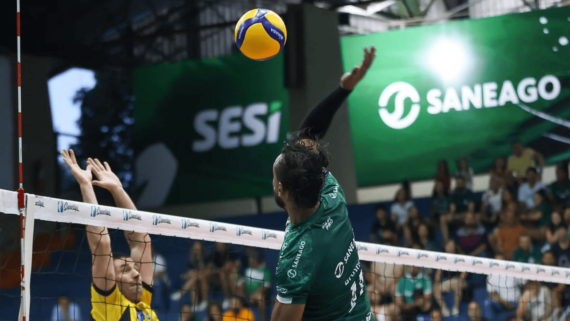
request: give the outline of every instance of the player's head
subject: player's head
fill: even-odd
[[[568,228],[566,225],[562,224],[557,228],[556,233],[558,237],[559,240],[565,242],[568,238]]]
[[[421,267],[415,266],[409,266],[409,271],[411,275],[415,277],[416,276],[421,272]]]
[[[375,209],[376,217],[381,220],[385,219],[387,217],[387,213],[386,206],[382,204],[379,204],[375,206]]]
[[[294,133],[290,140],[286,142],[280,154],[274,162],[273,171],[273,188],[277,205],[287,210],[294,209],[307,209],[315,207],[319,201],[321,191],[323,187],[327,173],[325,168],[329,165],[329,158],[326,149],[326,144],[312,138],[303,132]]]
[[[555,254],[551,251],[547,251],[543,253],[542,258],[542,264],[549,266],[556,266],[556,258]]]
[[[471,321],[472,320],[480,320],[481,318],[481,309],[479,305],[476,301],[471,301],[468,306],[468,315]]]
[[[142,279],[139,272],[139,268],[131,257],[123,254],[113,254],[113,261],[115,272],[115,279],[120,292],[130,301],[136,303],[140,301],[142,293]]]
[[[557,181],[562,182],[568,180],[568,168],[565,166],[561,164],[559,164],[556,168],[556,175]]]
[[[529,250],[530,252],[531,244],[532,244],[530,236],[527,234],[523,234],[519,236],[519,247],[523,250],[528,252]]]
[[[68,306],[70,301],[68,296],[66,295],[62,295],[58,297],[58,304],[63,307],[67,307]]]

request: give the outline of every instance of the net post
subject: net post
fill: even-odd
[[[21,265],[20,269],[21,283],[21,314],[19,320],[26,321],[27,317],[27,312],[29,308],[29,303],[27,299],[30,296],[27,293],[25,278],[26,267],[25,260],[25,253],[26,255],[24,238],[25,232],[25,197],[23,183],[22,140],[22,133],[21,82],[21,64],[20,29],[20,0],[16,0],[17,4],[17,77],[18,99],[18,135],[19,157],[18,171],[19,173],[18,205],[20,220],[20,233]]]

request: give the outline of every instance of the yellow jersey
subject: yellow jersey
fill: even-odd
[[[135,304],[124,297],[116,284],[110,291],[105,292],[97,288],[92,284],[91,289],[91,296],[92,308],[91,315],[93,321],[160,321],[150,306],[153,288],[143,282],[143,287],[141,301]]]
[[[527,168],[535,165],[533,158],[535,151],[530,148],[526,148],[520,158],[514,155],[509,156],[507,164],[507,168],[512,170],[516,178],[517,177],[525,177]]]
[[[250,309],[246,308],[241,308],[237,316],[233,310],[227,311],[223,316],[223,321],[255,321],[255,319],[253,313]]]

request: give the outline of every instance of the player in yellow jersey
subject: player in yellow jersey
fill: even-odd
[[[107,228],[87,225],[86,229],[89,246],[92,254],[92,276],[91,297],[92,305],[91,316],[94,321],[158,321],[158,318],[150,306],[152,296],[153,268],[150,236],[146,233],[124,232],[131,249],[130,255],[113,255],[111,249],[111,241]],[[99,186],[111,192],[118,207],[136,210],[133,202],[124,190],[120,181],[112,171],[107,163],[103,164],[97,160],[88,159],[88,167],[84,170],[78,165],[73,151],[62,151],[63,159],[68,166],[79,184],[84,202],[93,204],[97,204],[93,186]],[[106,215],[104,211],[95,210],[95,215]],[[98,180],[93,180],[94,174]]]

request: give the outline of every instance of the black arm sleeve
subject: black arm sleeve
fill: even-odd
[[[299,129],[309,135],[320,139],[324,137],[332,121],[335,114],[351,91],[339,86],[315,107],[310,111],[303,121]]]

